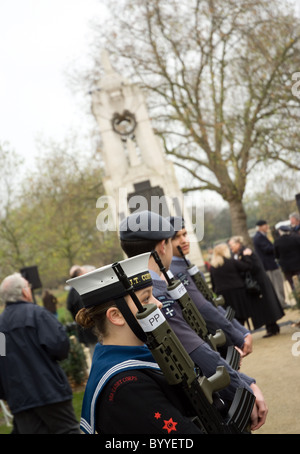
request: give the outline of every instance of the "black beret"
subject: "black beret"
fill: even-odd
[[[267,221],[263,220],[259,220],[258,222],[257,220],[256,226],[262,226],[267,224]]]
[[[129,216],[120,223],[120,239],[126,241],[153,240],[161,241],[161,240],[173,237],[175,232],[173,227],[168,220],[153,212],[144,210],[146,211],[135,212]]]
[[[166,218],[170,223],[173,227],[175,231],[176,232],[177,232],[185,228],[185,224],[184,219],[180,216],[174,216]]]
[[[288,225],[282,225],[277,229],[282,231],[285,232],[289,232],[291,231],[291,227]]]

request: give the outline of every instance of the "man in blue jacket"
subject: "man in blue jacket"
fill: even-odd
[[[33,303],[32,293],[29,283],[18,272],[5,278],[0,287],[0,295],[6,306],[0,317],[0,332],[4,334],[5,340],[5,356],[0,356],[0,399],[7,401],[9,408],[13,415],[17,433],[22,434],[65,434],[80,433],[79,425],[74,413],[72,402],[72,392],[66,376],[57,361],[67,358],[69,350],[69,340],[63,327],[53,315],[44,308]]]

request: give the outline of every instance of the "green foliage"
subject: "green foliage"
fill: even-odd
[[[76,336],[72,335],[70,338],[70,349],[69,354],[67,358],[59,363],[63,369],[68,377],[69,380],[72,385],[83,385],[87,377],[87,366],[86,362],[85,355],[82,345],[77,340]]]
[[[63,307],[59,307],[57,311],[58,320],[64,325],[68,323],[72,323],[74,321],[70,312],[67,308],[62,306]]]
[[[68,270],[74,263],[93,265],[97,267],[113,262],[122,255],[116,232],[101,232],[97,230],[96,221],[99,212],[96,206],[97,199],[104,194],[100,164],[96,159],[82,159],[83,153],[68,148],[69,144],[62,146],[52,143],[44,145],[39,164],[38,169],[30,174],[30,178],[19,182],[22,198],[18,197],[17,193],[9,193],[5,204],[2,199],[3,208],[0,214],[0,256],[1,260],[0,279],[24,266],[37,265],[41,279],[43,287],[56,287],[60,284],[64,284],[68,276]],[[11,168],[7,167],[7,178],[11,175]],[[2,174],[6,174],[5,165]]]
[[[213,207],[206,207],[204,215],[204,236],[201,242],[200,246],[205,249],[213,247],[215,242],[220,240],[229,238],[232,234],[229,208],[227,207],[220,209]]]
[[[275,176],[263,185],[261,184],[259,189],[252,193],[252,195],[245,198],[245,209],[247,217],[247,227],[250,232],[254,233],[257,220],[262,219],[266,219],[272,229],[278,222],[288,220],[289,214],[297,210],[297,204],[294,196],[295,192],[299,192],[299,187],[295,181],[286,174]],[[200,245],[202,249],[208,249],[214,246],[215,242],[226,240],[232,235],[229,207],[218,207],[209,205],[205,207],[204,220],[204,237]]]
[[[73,406],[76,417],[79,422],[81,417],[82,404],[84,393],[84,391],[77,391],[73,393]]]
[[[281,221],[289,220],[289,214],[297,210],[297,206],[295,198],[295,194],[300,191],[299,184],[293,177],[286,172],[282,175],[279,174],[270,179],[250,196],[245,199],[245,206],[247,214],[247,222],[248,228],[254,227],[258,219],[266,219],[271,227],[277,225],[275,224]]]

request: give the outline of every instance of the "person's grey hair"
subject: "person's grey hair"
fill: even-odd
[[[70,277],[72,278],[80,276],[82,273],[83,275],[83,270],[81,266],[79,265],[74,265],[70,268],[69,273]]]
[[[15,273],[8,276],[2,281],[0,288],[0,297],[3,302],[15,302],[23,299],[22,293],[22,289],[26,286],[26,279],[19,273]]]
[[[294,212],[290,214],[289,217],[289,218],[293,217],[299,221],[300,219],[300,214],[298,212]]]
[[[84,265],[83,264],[82,269],[84,273],[85,274],[96,269],[96,267],[92,265]]]

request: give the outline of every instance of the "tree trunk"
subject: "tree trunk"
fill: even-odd
[[[248,246],[253,247],[251,239],[248,232],[247,223],[247,218],[242,201],[238,199],[234,199],[229,202],[230,213],[231,217],[232,233],[234,235],[242,236],[244,244]]]

